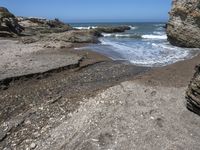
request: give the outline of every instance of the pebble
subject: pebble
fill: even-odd
[[[149,117],[153,120],[155,119],[153,116]]]
[[[31,143],[30,148],[31,149],[35,149],[37,145],[35,143]]]

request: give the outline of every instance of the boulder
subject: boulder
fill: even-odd
[[[200,46],[200,1],[198,0],[173,0],[172,9],[170,13],[170,19],[167,25],[167,33],[169,42],[174,45],[182,47],[188,47],[199,48]]]
[[[200,114],[200,65],[199,65],[197,66],[196,67],[196,71],[193,78],[190,83],[186,93],[187,104],[187,108],[192,111],[198,114],[199,116]]]
[[[13,14],[9,12],[7,8],[1,7],[0,8],[0,36],[6,37],[9,36],[19,35],[24,29],[21,25],[18,24],[18,20],[17,19]]]

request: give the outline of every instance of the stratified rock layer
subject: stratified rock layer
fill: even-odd
[[[173,5],[172,9],[170,13],[170,19],[167,25],[167,30],[168,40],[169,40],[171,44],[178,46],[185,47],[193,47],[197,48],[200,47],[200,1],[198,0],[173,0]]]
[[[167,25],[167,33],[169,42],[174,45],[183,47],[187,47],[200,48],[200,0],[173,0],[173,4],[172,9],[170,13],[170,19]],[[189,85],[188,89],[186,93],[187,104],[186,104],[188,109],[200,115],[200,65],[196,66],[196,72],[194,76]]]
[[[200,115],[200,65],[199,65],[197,66],[196,67],[196,74],[195,72],[194,76],[189,85],[189,87],[186,93],[187,104],[187,108],[192,111]]]

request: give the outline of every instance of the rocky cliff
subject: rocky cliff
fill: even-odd
[[[167,25],[167,33],[169,42],[174,45],[184,47],[189,47],[200,48],[200,0],[173,0],[172,9],[170,13],[170,19]],[[186,93],[187,104],[186,104],[188,109],[200,115],[200,65],[196,66],[196,72],[190,83]]]
[[[167,25],[167,30],[168,40],[169,40],[171,44],[183,47],[200,47],[200,0],[173,0],[172,9],[170,13],[170,19]]]
[[[21,26],[25,27],[25,31],[27,31],[23,34],[32,35],[51,33],[60,33],[68,31],[74,29],[68,24],[66,24],[58,19],[50,20],[43,18],[24,17],[18,17],[18,22]]]
[[[200,65],[199,65],[197,66],[196,67],[196,73],[195,73],[193,78],[190,83],[189,87],[186,93],[187,104],[187,108],[192,111],[200,115]]]

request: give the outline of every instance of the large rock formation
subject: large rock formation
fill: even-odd
[[[200,0],[173,0],[173,5],[172,9],[170,13],[170,19],[167,25],[167,30],[168,40],[169,40],[171,44],[183,47],[196,47],[196,48],[200,47]]]
[[[169,40],[171,44],[183,47],[191,47],[200,48],[200,0],[173,0],[173,5],[172,9],[170,13],[170,19],[167,25],[167,30],[168,40]],[[196,66],[196,72],[194,76],[189,85],[188,89],[186,93],[187,104],[186,104],[188,109],[200,115],[200,65]]]
[[[18,20],[17,19],[13,14],[8,11],[9,10],[3,7],[0,7],[0,36],[7,37],[9,36],[10,37],[15,35],[19,35],[24,29],[21,25],[18,24]]]
[[[170,19],[167,25],[167,30],[168,40],[169,40],[171,44],[178,46],[185,47],[189,47],[200,48],[200,0],[173,0],[173,4],[172,9],[170,13]],[[196,67],[196,72],[193,78],[190,83],[186,93],[187,104],[186,104],[188,109],[200,115],[200,65],[199,65],[197,66]]]
[[[26,33],[30,35],[44,33],[58,33],[68,31],[74,29],[68,24],[66,24],[62,22],[58,19],[50,20],[43,18],[23,17],[18,17],[18,20],[20,25],[25,27],[26,28],[26,32],[23,34],[27,34]]]

